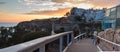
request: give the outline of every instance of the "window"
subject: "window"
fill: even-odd
[[[118,7],[117,8],[117,18],[120,18],[120,6]]]
[[[117,16],[116,12],[116,8],[111,8],[110,15],[111,18],[116,18],[116,14]]]
[[[109,9],[105,11],[107,12],[105,13],[106,17],[109,17],[110,15],[110,10]]]

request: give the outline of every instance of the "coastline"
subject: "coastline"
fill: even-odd
[[[13,27],[17,25],[19,23],[11,22],[0,22],[0,27]]]

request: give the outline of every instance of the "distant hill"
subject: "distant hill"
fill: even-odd
[[[51,26],[50,19],[45,19],[41,20],[37,19],[36,20],[28,21],[24,21],[19,23],[16,27],[27,31],[38,31],[44,29],[45,28],[49,28],[45,30],[49,30],[48,29],[50,30],[49,26],[50,28]]]

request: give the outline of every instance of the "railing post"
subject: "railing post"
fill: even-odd
[[[78,41],[82,38],[80,37],[82,36],[78,37]],[[79,35],[80,35],[80,34],[79,33]]]
[[[117,50],[117,46],[116,45],[112,45],[114,46],[114,52],[118,51]],[[115,42],[116,44],[116,39]]]
[[[69,34],[67,34],[67,46],[69,43]]]
[[[105,44],[104,46],[105,43],[103,39],[102,41],[102,49],[104,52],[104,48]]]
[[[59,52],[62,52],[62,48],[63,44],[62,46],[63,42],[63,36],[61,36],[59,42]]]
[[[118,51],[117,50],[117,46],[115,44],[114,46],[114,52]]]
[[[93,36],[93,42],[95,46],[96,44],[96,38],[94,34]]]
[[[39,49],[39,52],[45,52],[45,45]]]
[[[94,35],[93,41],[94,45],[97,45],[97,41],[99,39]]]
[[[79,38],[83,39],[84,35]]]
[[[71,36],[71,42],[73,42],[74,38],[74,33],[72,31]]]
[[[86,33],[83,37],[82,35],[82,39],[87,37],[85,37],[86,35]]]

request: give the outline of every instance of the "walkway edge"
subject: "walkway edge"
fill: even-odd
[[[100,51],[98,52],[103,52],[101,48],[97,45],[97,47]]]
[[[66,52],[68,48],[72,43],[73,42],[70,42],[67,47],[62,51],[65,52]]]

